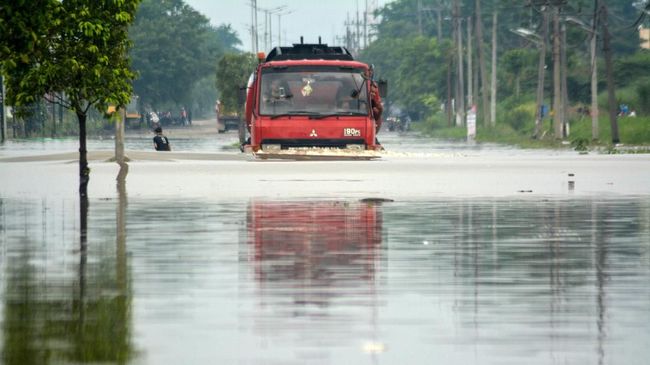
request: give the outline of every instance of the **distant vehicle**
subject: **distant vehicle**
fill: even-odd
[[[125,111],[126,111],[123,117],[125,118],[125,127],[134,127],[139,128],[142,126],[144,119],[142,115],[138,110],[138,96],[132,94],[130,101],[126,106]],[[116,111],[116,107],[113,105],[109,105],[106,113],[111,114]]]
[[[130,102],[126,106],[126,122],[125,126],[130,127],[128,126],[135,127],[141,127],[142,121],[143,123],[143,118],[142,114],[138,110],[138,96],[132,95]]]
[[[246,90],[245,119],[250,135],[250,142],[243,148],[254,151],[273,151],[295,147],[329,147],[366,150],[382,149],[376,140],[376,121],[371,108],[369,65],[355,60],[345,47],[331,47],[326,44],[306,44],[302,42],[289,47],[276,47],[264,58],[262,53],[260,63],[250,79]]]
[[[389,131],[410,131],[410,118],[407,114],[403,116],[391,116],[386,119],[386,123]]]
[[[218,133],[224,133],[229,130],[238,130],[240,121],[240,116],[236,113],[232,113],[228,114],[218,114],[217,119]]]

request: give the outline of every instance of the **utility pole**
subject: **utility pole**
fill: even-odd
[[[602,16],[603,38],[603,47],[606,63],[606,73],[608,93],[608,102],[611,130],[612,143],[616,144],[620,143],[617,119],[617,110],[615,96],[615,87],[613,77],[612,59],[610,41],[610,35],[608,29],[608,14],[607,5],[603,4],[601,7]]]
[[[560,30],[559,11],[558,6],[552,6],[553,24],[553,46],[552,50],[553,58],[553,109],[554,113],[553,117],[554,125],[554,135],[556,139],[562,139],[562,131],[563,123],[561,99],[562,94],[561,85],[561,68],[560,55],[561,41]]]
[[[357,0],[356,5],[357,5],[356,16],[356,30],[355,39],[357,55],[359,53],[360,49],[361,42],[360,38],[361,34],[360,27],[359,8],[359,5],[358,0]]]
[[[368,34],[367,30],[368,16],[368,2],[369,1],[365,0],[365,6],[363,14],[363,34],[364,40],[363,49],[367,48],[368,44]]]
[[[481,103],[480,107],[481,113],[481,118],[484,123],[487,122],[488,96],[488,83],[485,60],[483,48],[483,31],[481,15],[481,0],[475,0],[476,29],[477,47],[479,65],[481,80],[480,88],[479,89],[481,97]]]
[[[497,13],[496,9],[493,13],[492,43],[492,56],[491,79],[490,106],[490,124],[493,128],[496,124],[496,102],[497,82],[496,78],[497,66]]]
[[[278,21],[278,46],[282,46],[281,27],[281,19],[282,15],[287,15],[292,13],[294,12],[290,10],[288,11],[281,11],[277,13]]]
[[[467,71],[468,75],[467,77],[468,83],[467,81],[468,90],[467,94],[468,98],[468,107],[472,107],[474,103],[473,100],[473,76],[472,53],[472,39],[471,35],[472,29],[472,18],[470,15],[467,19]]]
[[[256,33],[255,24],[255,14],[254,16],[255,10],[255,0],[251,0],[250,4],[251,8],[251,27],[250,31],[251,37],[251,52],[256,55],[255,40],[255,31]]]
[[[5,107],[5,96],[4,81],[4,77],[0,74],[0,143],[4,143],[6,139],[6,128]]]
[[[591,105],[592,127],[592,140],[597,141],[599,138],[599,111],[597,99],[598,90],[597,71],[596,49],[597,43],[597,31],[596,33],[597,25],[598,0],[595,0],[594,17],[592,20],[592,27],[590,44],[591,66]]]
[[[458,71],[456,86],[457,84],[456,117],[456,126],[463,126],[465,108],[464,101],[465,96],[464,93],[464,76],[463,72],[464,66],[463,61],[462,38],[462,32],[459,0],[454,0],[453,18],[454,22],[454,33],[456,37],[457,51],[457,73]]]
[[[541,138],[542,122],[543,117],[542,112],[544,97],[545,71],[546,46],[546,42],[548,35],[548,15],[545,7],[542,7],[542,35],[539,46],[540,46],[540,51],[538,65],[538,82],[537,86],[535,127],[534,138]]]
[[[562,95],[561,104],[562,126],[563,138],[568,137],[569,133],[568,111],[569,99],[568,101],[567,80],[567,71],[566,38],[566,22],[562,20],[561,29],[561,74],[561,87]]]
[[[253,4],[254,22],[253,20],[254,28],[254,50],[255,50],[254,54],[257,54],[259,50],[258,37],[258,32],[257,5],[257,0],[252,0]]]

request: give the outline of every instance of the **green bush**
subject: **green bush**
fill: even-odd
[[[536,104],[533,102],[527,102],[519,105],[506,106],[505,111],[499,119],[498,117],[498,124],[505,124],[510,126],[514,130],[521,132],[529,132],[532,126],[534,127]]]
[[[650,79],[646,79],[642,81],[637,85],[638,104],[637,113],[646,116],[650,116]]]

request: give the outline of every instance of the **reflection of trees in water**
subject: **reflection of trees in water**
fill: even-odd
[[[390,254],[396,256],[395,251],[413,252],[403,258],[407,266],[418,260],[430,261],[417,267],[431,267],[430,271],[412,276],[411,291],[420,292],[429,289],[440,291],[451,290],[455,306],[463,314],[459,319],[469,328],[490,327],[496,319],[503,327],[532,324],[543,331],[552,349],[563,351],[569,346],[568,333],[580,339],[595,339],[599,362],[603,362],[608,330],[608,308],[612,302],[611,276],[623,272],[629,273],[629,262],[641,260],[647,255],[649,245],[641,243],[650,236],[649,225],[650,206],[642,200],[554,200],[546,201],[468,200],[444,201],[437,203],[416,203],[416,207],[398,207],[385,212],[384,227],[389,231],[388,244],[394,248]],[[521,333],[510,327],[522,340],[536,332]],[[643,276],[648,272],[641,271],[634,274]],[[450,274],[439,278],[441,272]]]
[[[44,202],[39,205],[21,203],[12,204],[15,215],[9,224],[1,226],[5,234],[7,230],[13,239],[7,243],[10,256],[7,265],[3,326],[4,337],[3,360],[5,364],[91,363],[106,362],[124,364],[132,357],[130,312],[131,300],[125,251],[125,240],[118,225],[117,249],[107,250],[101,245],[105,242],[105,237],[92,238],[93,228],[85,238],[81,230],[77,248],[67,245],[66,239],[70,229],[78,230],[69,206],[60,217],[61,222],[48,220],[48,212],[60,208]],[[118,210],[118,221],[124,222],[125,207],[120,199]],[[35,229],[34,217],[38,217],[40,209],[43,217],[42,226]],[[90,243],[84,248],[87,237]]]

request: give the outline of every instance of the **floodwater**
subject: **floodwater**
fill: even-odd
[[[460,196],[391,200],[270,198],[195,199],[182,196],[161,198],[130,194],[128,186],[111,198],[90,198],[88,217],[81,217],[78,199],[64,195],[26,197],[0,194],[0,363],[9,364],[595,364],[646,364],[650,355],[650,194],[522,195],[471,198]],[[449,143],[449,149],[498,155],[518,152],[480,147],[456,147]],[[87,233],[80,232],[82,218],[87,219]]]

